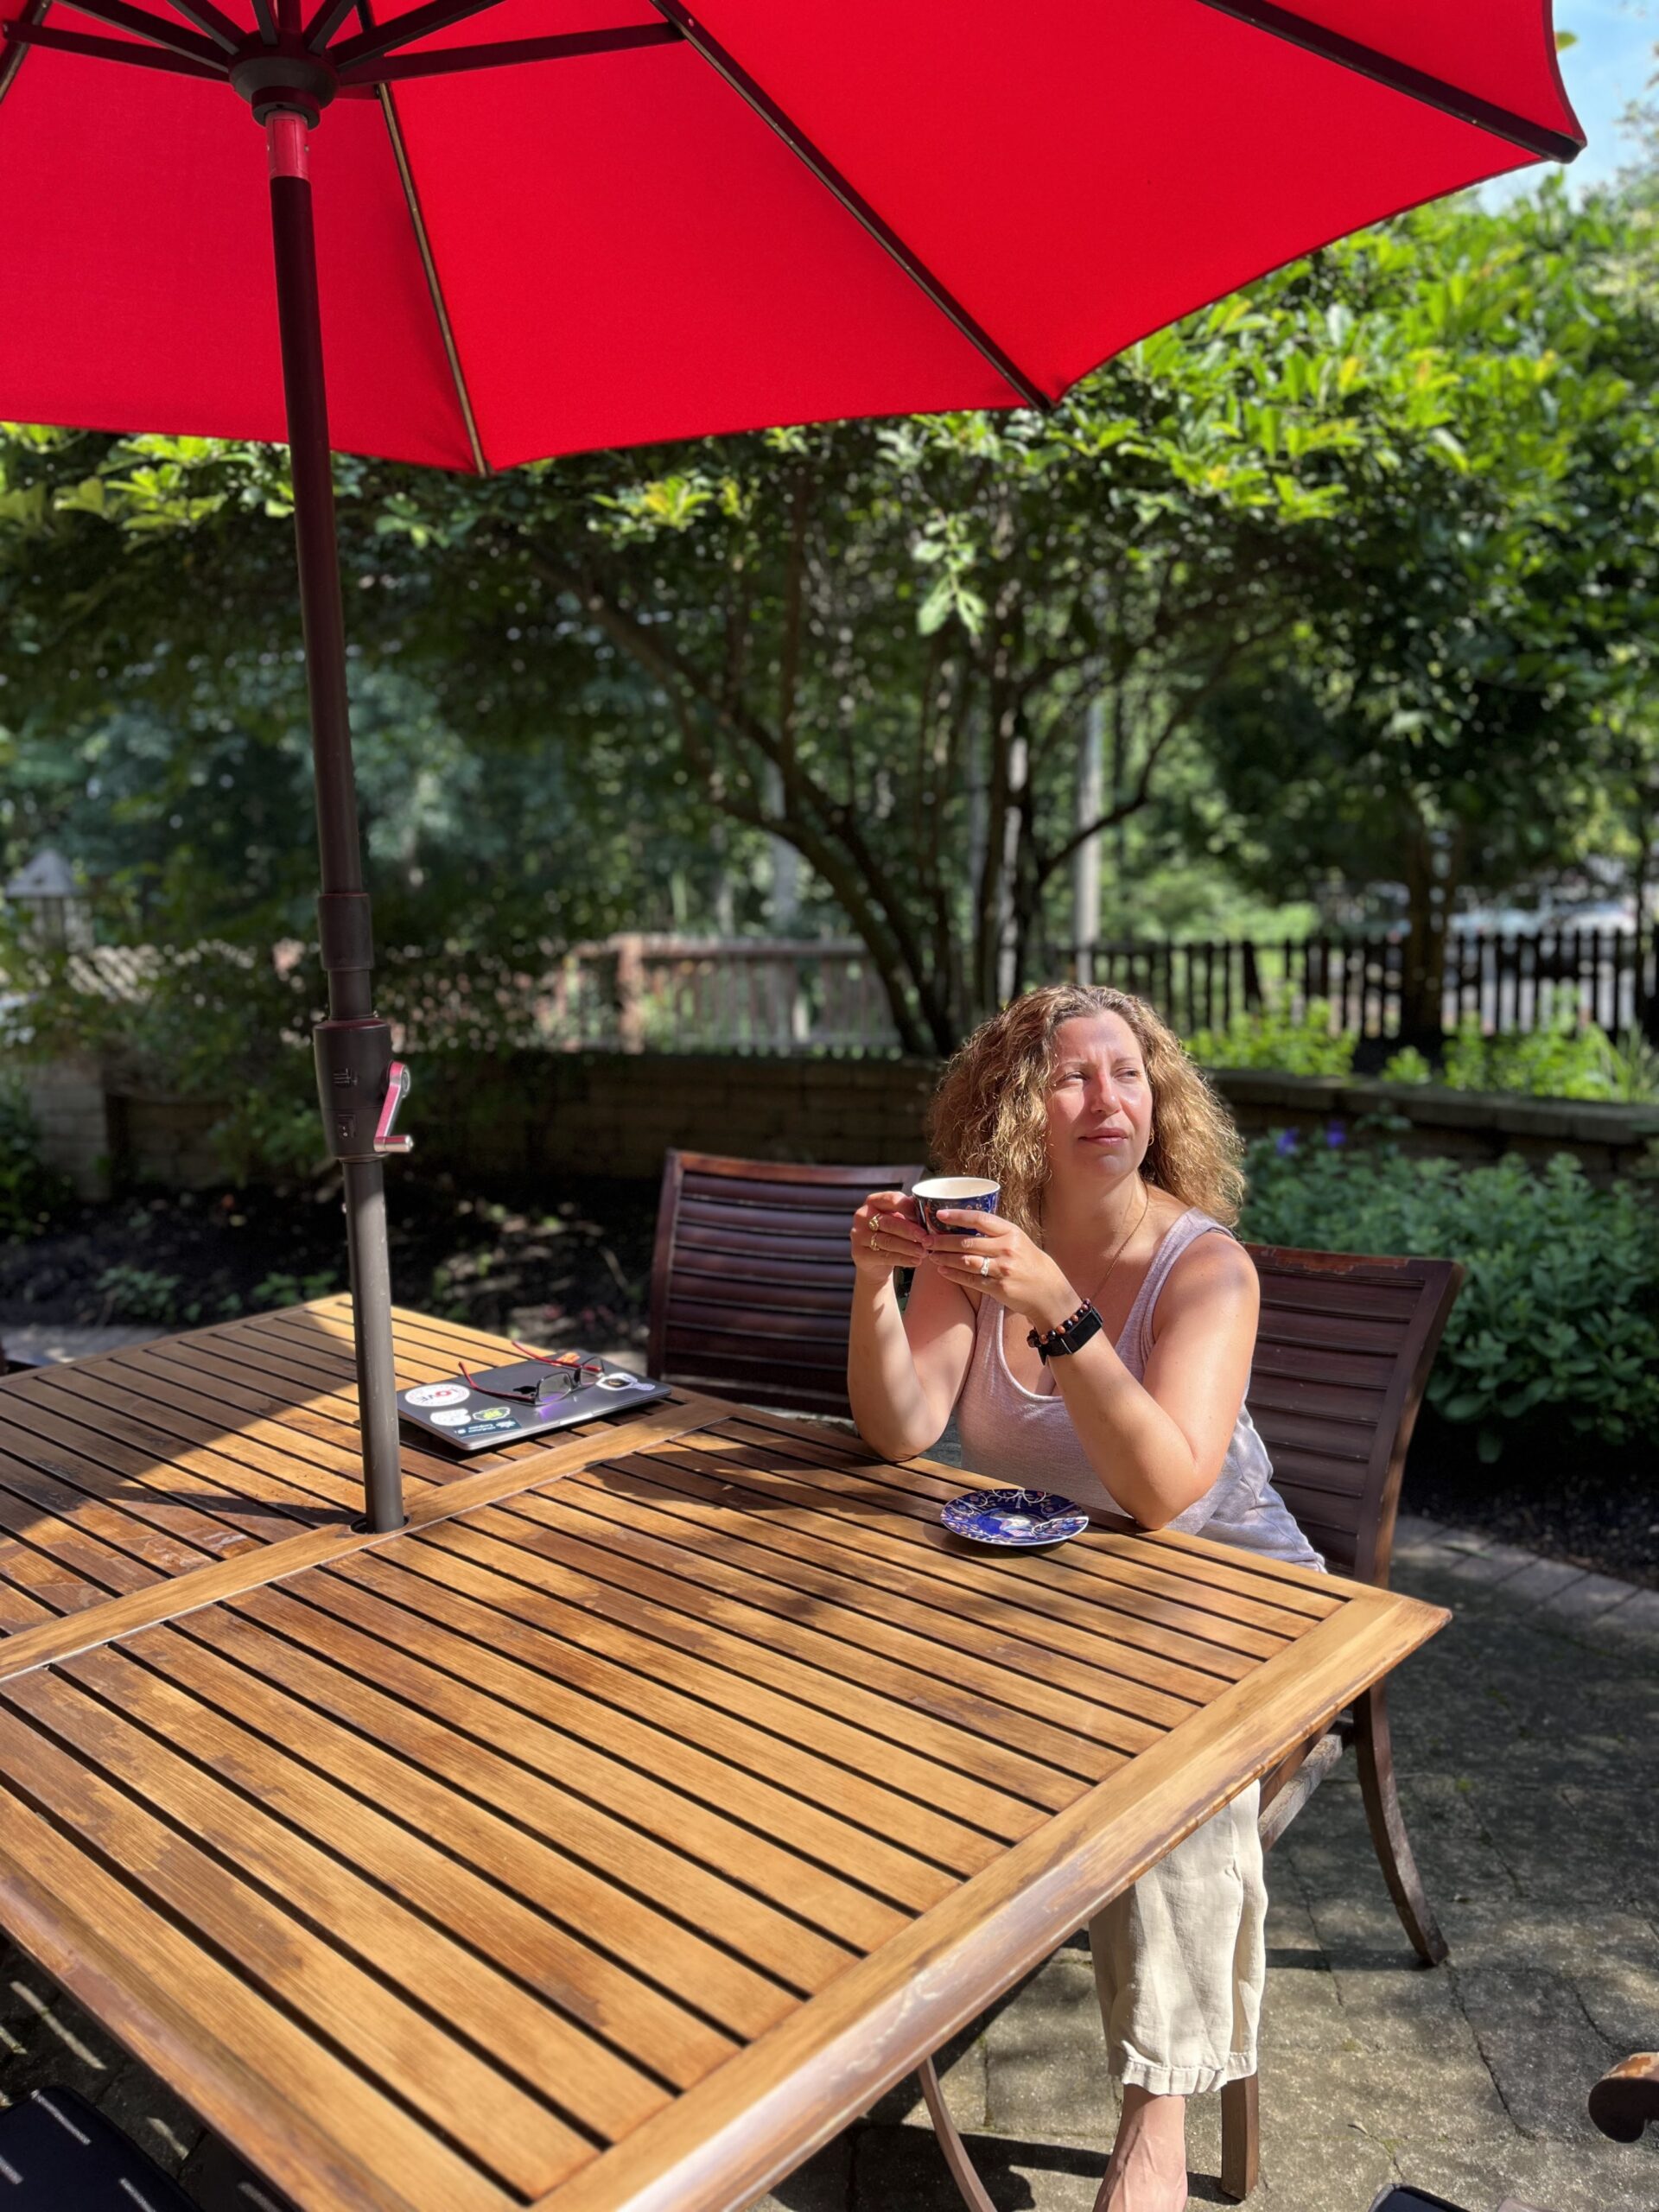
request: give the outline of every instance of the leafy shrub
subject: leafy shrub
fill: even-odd
[[[1659,1220],[1650,1200],[1626,1184],[1599,1191],[1569,1155],[1559,1155],[1539,1174],[1516,1158],[1466,1170],[1448,1160],[1403,1156],[1390,1146],[1364,1151],[1264,1138],[1249,1147],[1249,1195],[1242,1232],[1252,1240],[1303,1248],[1456,1258],[1468,1270],[1427,1389],[1430,1401],[1449,1422],[1472,1425],[1481,1459],[1496,1460],[1516,1426],[1535,1412],[1554,1412],[1581,1433],[1618,1445],[1659,1427]]]
[[[1637,1052],[1617,1045],[1596,1024],[1580,1025],[1570,1005],[1529,1034],[1482,1035],[1478,1022],[1467,1017],[1446,1046],[1443,1079],[1449,1088],[1465,1090],[1505,1090],[1534,1096],[1588,1099],[1608,1099],[1643,1096],[1631,1083],[1643,1073]]]
[[[0,1236],[21,1236],[37,1230],[64,1208],[73,1194],[67,1180],[43,1164],[38,1148],[38,1133],[20,1087],[0,1082]]]
[[[176,1274],[120,1263],[104,1269],[96,1287],[103,1300],[105,1311],[109,1319],[168,1324],[181,1318],[180,1294],[182,1279]]]
[[[295,1097],[287,1084],[276,1092],[256,1090],[245,1093],[210,1128],[207,1137],[227,1181],[238,1187],[264,1180],[300,1179],[321,1173],[329,1161],[314,1086],[307,1097]],[[301,1072],[309,1077],[308,1063]]]
[[[1390,1057],[1381,1070],[1382,1079],[1394,1083],[1429,1084],[1436,1080],[1435,1071],[1431,1063],[1416,1046],[1407,1046]]]
[[[340,1287],[337,1270],[327,1268],[301,1276],[284,1271],[276,1271],[264,1277],[250,1294],[247,1310],[253,1312],[284,1307],[327,1296]]]
[[[1281,1004],[1269,1002],[1259,1009],[1238,1012],[1224,1028],[1196,1032],[1186,1042],[1192,1055],[1206,1065],[1217,1068],[1270,1069],[1294,1075],[1344,1077],[1351,1072],[1356,1041],[1353,1033],[1333,1027],[1333,1010],[1328,1000],[1313,999],[1298,1016]]]
[[[1446,1046],[1443,1066],[1438,1077],[1421,1053],[1408,1047],[1395,1054],[1382,1070],[1386,1080],[1440,1084],[1450,1089],[1584,1100],[1644,1102],[1659,1100],[1659,1052],[1634,1030],[1614,1039],[1594,1023],[1581,1023],[1571,1002],[1548,1014],[1538,1028],[1529,1033],[1484,1034],[1476,1016],[1465,1016]]]

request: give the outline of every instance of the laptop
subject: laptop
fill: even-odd
[[[422,1384],[397,1393],[399,1418],[449,1449],[462,1454],[496,1449],[571,1426],[629,1411],[668,1395],[668,1385],[639,1376],[599,1356],[570,1351],[520,1359],[509,1364]]]

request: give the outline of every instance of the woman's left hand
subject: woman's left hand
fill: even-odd
[[[973,1226],[977,1234],[935,1234],[928,1239],[928,1258],[944,1278],[964,1290],[989,1295],[1004,1306],[1026,1316],[1039,1331],[1056,1327],[1076,1310],[1079,1296],[1055,1262],[1023,1230],[998,1216],[972,1210],[940,1208],[938,1220]]]

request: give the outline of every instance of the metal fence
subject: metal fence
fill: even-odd
[[[1268,941],[1143,940],[1075,949],[1063,956],[1066,975],[1136,992],[1152,1001],[1182,1034],[1225,1027],[1235,1017],[1270,1003],[1297,1017],[1315,1000],[1330,1004],[1332,1027],[1383,1040],[1401,1035],[1406,944],[1401,935]],[[1446,944],[1440,1025],[1447,1034],[1471,1018],[1488,1033],[1523,1033],[1566,1018],[1597,1023],[1611,1033],[1637,1028],[1659,1039],[1659,927],[1645,931],[1546,930],[1530,933],[1455,931]]]

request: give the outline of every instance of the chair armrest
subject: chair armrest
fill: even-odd
[[[1588,2107],[1591,2120],[1605,2135],[1621,2142],[1636,2142],[1650,2122],[1659,2122],[1659,2052],[1635,2055],[1605,2075],[1589,2093]]]

